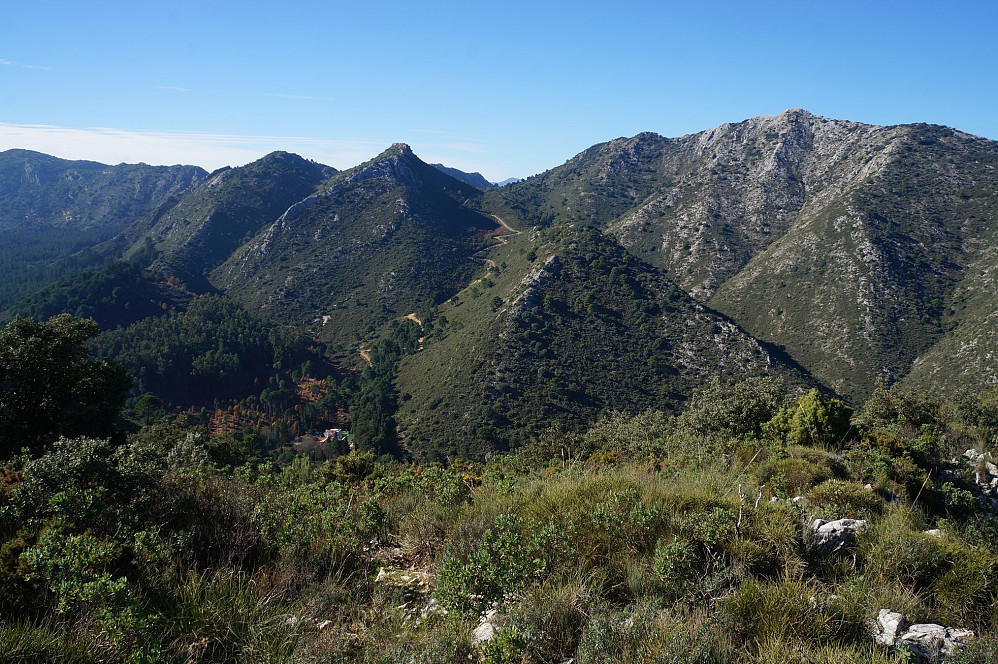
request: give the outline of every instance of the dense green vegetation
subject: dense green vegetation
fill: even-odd
[[[398,380],[399,390],[410,398],[399,409],[408,448],[418,459],[443,459],[453,454],[482,459],[490,450],[514,448],[554,424],[568,431],[586,429],[602,413],[615,409],[635,414],[650,407],[676,411],[711,376],[735,377],[775,374],[805,385],[809,377],[776,351],[759,344],[724,317],[701,307],[659,271],[640,261],[595,228],[561,227],[537,233],[532,244],[526,234],[508,237],[508,244],[497,247],[485,276],[440,309],[422,351],[403,360]]]
[[[881,608],[977,632],[977,643],[956,662],[998,659],[998,456],[998,399],[995,319],[995,143],[933,126],[872,127],[790,112],[676,139],[644,134],[595,146],[556,169],[503,189],[480,190],[422,162],[402,144],[342,174],[283,152],[202,178],[197,169],[154,170],[71,163],[18,153],[0,155],[0,222],[25,251],[1,255],[0,306],[19,316],[0,332],[0,660],[180,662],[758,662],[908,662],[872,641],[869,624]],[[865,526],[832,547],[815,535],[814,520],[863,519]],[[471,634],[487,621],[494,637],[479,643]]]
[[[97,254],[73,255],[112,238],[140,219],[153,214],[161,207],[175,202],[182,193],[205,175],[203,169],[191,166],[105,165],[93,162],[64,160],[25,150],[8,150],[0,154],[0,228],[5,240],[0,249],[0,311],[21,297],[50,281],[105,261]]]
[[[114,432],[114,420],[123,404],[132,380],[120,366],[93,359],[86,342],[98,334],[98,326],[91,320],[79,320],[63,313],[43,323],[17,317],[0,330],[0,456],[7,457],[23,448],[38,450],[55,437],[62,436],[72,437],[84,435],[109,436]]]
[[[104,329],[127,326],[142,319],[161,315],[170,309],[186,304],[191,298],[191,294],[169,284],[164,276],[144,269],[140,260],[117,261],[100,268],[92,268],[58,280],[19,300],[10,310],[13,314],[38,320],[45,320],[61,313],[68,313],[80,318],[92,318]]]
[[[136,393],[151,392],[173,405],[202,405],[259,394],[264,401],[282,397],[261,394],[262,390],[288,377],[289,372],[310,362],[314,373],[322,371],[322,354],[307,337],[294,329],[271,326],[233,302],[217,296],[203,296],[194,300],[185,311],[173,311],[164,316],[144,319],[126,328],[108,331],[97,340],[96,346],[100,355],[121,364],[135,379]]]
[[[389,455],[398,459],[403,453],[398,436],[395,415],[399,398],[394,382],[398,363],[403,354],[417,350],[420,333],[419,325],[409,320],[391,322],[388,336],[379,340],[368,352],[369,366],[364,369],[359,382],[359,390],[352,400],[352,426],[358,450]]]
[[[609,413],[584,433],[547,430],[516,452],[484,463],[402,464],[357,451],[318,464],[301,455],[283,465],[244,455],[242,465],[231,464],[232,444],[166,419],[118,442],[88,437],[52,439],[32,455],[7,455],[0,472],[0,650],[8,661],[285,662],[610,662],[875,662],[904,663],[904,655],[874,644],[868,626],[881,607],[901,611],[912,619],[974,629],[978,637],[958,662],[989,662],[998,654],[998,588],[991,579],[998,564],[998,520],[973,476],[980,468],[953,460],[966,446],[989,446],[998,433],[998,409],[992,395],[966,395],[942,405],[882,383],[850,426],[849,409],[812,391],[798,397],[775,377],[738,383],[717,382],[696,394],[682,415]],[[812,518],[863,518],[869,525],[837,553],[819,553],[809,532]],[[471,637],[487,609],[493,637],[480,643]],[[387,345],[372,374],[384,373],[393,353]],[[412,345],[413,331],[400,324],[397,338]]]

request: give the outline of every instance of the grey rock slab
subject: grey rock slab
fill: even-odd
[[[477,645],[493,639],[495,635],[495,629],[492,622],[497,614],[497,610],[493,608],[487,611],[481,619],[479,624],[474,630],[472,634],[472,644]]]
[[[821,555],[830,555],[836,553],[844,547],[855,542],[856,535],[864,531],[868,521],[852,519],[840,519],[832,521],[826,521],[822,519],[817,519],[812,523],[813,539],[813,546],[816,552]]]
[[[906,648],[916,656],[918,662],[926,664],[939,664],[946,658],[969,646],[975,637],[974,632],[970,630],[946,627],[936,624],[913,624],[896,640],[896,646]]]
[[[886,609],[881,609],[878,614],[877,620],[874,626],[874,639],[878,644],[889,647],[894,646],[900,632],[903,632],[907,626],[907,622],[902,614]]]

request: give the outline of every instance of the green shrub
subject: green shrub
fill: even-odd
[[[34,624],[27,622],[17,621],[15,622],[0,622],[0,652],[4,661],[25,664],[48,664],[52,662],[63,664],[90,664],[102,657],[109,657],[119,653],[108,653],[106,645],[101,648],[94,637],[86,632],[78,633],[44,623]]]
[[[894,432],[883,430],[863,432],[855,446],[846,453],[846,460],[850,471],[859,481],[871,483],[880,488],[893,491],[912,501],[927,480],[929,471],[938,459],[934,441],[906,439]],[[916,456],[922,460],[921,464],[916,460]]]
[[[696,589],[706,596],[728,576],[723,573],[730,560],[727,549],[735,534],[736,516],[730,510],[720,507],[715,507],[708,512],[691,512],[678,522],[677,533],[670,541],[660,540],[654,552],[652,569],[662,582],[662,591],[669,597],[682,597]]]
[[[453,519],[453,510],[434,502],[427,502],[414,493],[413,495],[420,502],[400,520],[397,532],[400,546],[405,556],[409,559],[424,563],[432,560],[444,543],[448,528]],[[391,503],[388,512],[392,511]]]
[[[853,518],[863,518],[882,512],[884,507],[884,501],[875,491],[869,490],[861,483],[835,479],[829,479],[813,488],[805,495],[812,505],[824,509],[820,511],[821,515],[832,519],[848,517]]]
[[[851,430],[850,420],[853,409],[837,399],[825,399],[814,389],[801,397],[792,405],[781,409],[777,415],[763,426],[764,433],[773,439],[783,441],[790,445],[802,445],[820,447],[833,450],[842,449]]]
[[[961,548],[951,553],[952,566],[935,580],[932,589],[938,613],[936,617],[944,624],[951,625],[969,626],[979,629],[995,626],[995,600],[998,593],[998,584],[995,580],[995,574],[998,569],[998,560],[989,548]]]
[[[864,425],[873,428],[897,428],[904,426],[920,428],[925,424],[935,424],[939,407],[923,395],[919,395],[902,389],[899,384],[889,385],[882,379],[878,379],[874,390],[863,405],[859,418]]]
[[[65,533],[53,528],[47,528],[42,532],[37,545],[25,550],[20,556],[27,570],[26,580],[38,580],[44,588],[54,596],[57,613],[78,612],[85,608],[103,604],[121,606],[129,601],[129,588],[127,579],[115,573],[116,562],[121,553],[116,543],[86,534],[78,535]]]
[[[998,560],[988,547],[971,548],[951,534],[938,537],[923,532],[924,525],[919,514],[910,508],[894,507],[860,538],[860,562],[864,576],[879,587],[897,587],[919,593],[934,620],[950,621],[945,624],[981,626],[991,621],[990,611],[998,591],[992,580],[998,565]]]
[[[340,456],[336,460],[332,470],[332,477],[346,485],[357,485],[364,481],[375,470],[375,456],[373,452],[352,451],[348,454]]]
[[[303,626],[298,620],[288,620],[287,608],[281,604],[279,596],[262,592],[255,581],[247,575],[222,572],[211,575],[192,573],[174,588],[167,599],[170,619],[166,626],[172,651],[184,654],[189,662],[201,663],[287,660],[300,639]]]
[[[671,430],[671,418],[662,412],[649,409],[637,415],[632,415],[619,411],[613,411],[598,420],[581,438],[581,448],[584,455],[592,455],[589,460],[594,466],[607,465],[609,460],[616,458],[615,463],[619,463],[621,454],[644,457],[666,455],[669,451],[668,437]],[[600,452],[605,454],[602,461],[593,460],[592,456],[599,457]]]
[[[872,642],[864,643],[833,644],[831,645],[774,638],[759,643],[753,657],[743,660],[752,664],[799,664],[803,662],[810,664],[911,664],[910,658],[904,651],[891,651]]]
[[[940,489],[947,511],[952,516],[958,518],[966,518],[973,514],[979,506],[979,501],[971,491],[957,487],[953,482],[944,482]]]
[[[737,438],[747,435],[757,436],[761,433],[763,424],[770,420],[778,413],[786,398],[786,386],[780,378],[769,377],[765,378],[751,378],[734,384],[726,385],[716,378],[707,386],[694,393],[685,412],[677,418],[675,425],[678,430],[686,430],[697,436],[704,437],[721,435],[730,438]]]
[[[578,580],[565,583],[552,582],[543,584],[530,590],[517,602],[509,608],[507,615],[498,620],[495,643],[489,642],[488,647],[483,650],[483,661],[508,662],[531,664],[539,664],[547,662],[562,662],[574,655],[583,631],[588,621],[588,611],[594,600],[593,591]]]
[[[731,542],[730,549],[733,563],[746,573],[769,579],[775,579],[781,576],[803,573],[805,566],[805,548],[802,536],[802,514],[787,503],[762,501],[757,507],[746,511],[738,537]]]
[[[659,664],[721,664],[738,661],[733,635],[734,631],[722,616],[712,616],[703,611],[678,608],[664,610],[654,603],[642,602],[622,610],[613,610],[605,606],[596,608],[582,635],[576,654],[578,664],[639,664],[645,662],[655,662]]]
[[[736,592],[724,600],[721,610],[734,618],[740,626],[742,633],[759,642],[773,640],[786,643],[805,642],[819,644],[840,644],[855,643],[869,638],[864,606],[853,598],[834,593],[812,580],[788,576],[771,583],[750,579],[743,583]]]
[[[791,497],[803,494],[813,487],[832,478],[843,478],[846,474],[845,469],[837,457],[824,450],[806,447],[794,446],[786,449],[783,456],[774,456],[760,467],[760,482],[767,485],[773,492],[784,496]]]
[[[475,550],[463,562],[454,557],[446,558],[438,576],[438,584],[435,594],[439,601],[449,608],[465,612],[480,613],[492,604],[503,600],[508,593],[515,593],[546,578],[566,556],[568,540],[562,528],[552,519],[545,523],[525,521],[515,514],[504,514],[497,517],[492,527],[484,532]]]
[[[482,664],[520,664],[527,661],[525,653],[528,646],[528,638],[513,625],[502,627],[496,631],[492,639],[483,643],[479,647],[480,655]]]
[[[17,466],[21,481],[9,491],[7,498],[10,507],[5,508],[0,519],[39,526],[53,519],[106,533],[115,533],[125,524],[134,524],[136,513],[164,470],[163,460],[156,464],[138,462],[129,449],[122,449],[105,439],[83,438],[74,439],[60,438],[42,455],[34,459],[21,459]]]
[[[361,542],[356,513],[352,510],[344,487],[336,482],[324,484],[314,483],[301,483],[293,487],[270,487],[258,500],[252,514],[252,522],[257,526],[264,546],[271,556],[283,558],[304,570],[314,567],[315,574],[321,574],[335,568],[354,565]]]
[[[998,635],[992,633],[980,635],[976,638],[969,648],[957,654],[949,660],[948,664],[989,664],[998,661]]]

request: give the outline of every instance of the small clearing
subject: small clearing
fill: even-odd
[[[408,313],[404,318],[412,321],[419,325],[420,329],[423,330],[423,324],[421,320],[416,313]],[[421,351],[423,348],[423,343],[426,336],[422,336],[417,339],[418,346],[417,350]]]

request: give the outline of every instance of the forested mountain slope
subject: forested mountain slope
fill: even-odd
[[[248,307],[264,310],[278,320],[300,324],[320,323],[323,336],[340,341],[351,341],[394,317],[404,315],[421,303],[442,301],[467,284],[478,264],[471,256],[485,245],[487,235],[497,230],[496,220],[465,205],[482,192],[420,161],[406,145],[397,144],[370,162],[335,176],[316,193],[293,205],[272,225],[240,249],[211,274],[212,282]]]
[[[5,308],[19,297],[50,281],[102,260],[96,256],[76,253],[114,237],[139,219],[152,214],[159,208],[172,202],[207,174],[202,168],[191,166],[156,166],[124,164],[112,166],[86,161],[70,161],[26,150],[8,150],[0,153],[0,230],[4,237],[0,250],[0,308]]]
[[[454,378],[424,386],[400,373],[401,421],[414,440],[430,438],[415,422],[432,422],[428,431],[474,432],[516,430],[533,417],[538,423],[588,421],[602,409],[650,404],[673,408],[712,371],[730,376],[771,371],[775,361],[855,402],[863,400],[879,375],[920,386],[981,389],[998,382],[998,349],[991,318],[998,305],[992,270],[998,230],[998,143],[934,125],[880,127],[819,117],[798,109],[676,138],[646,133],[593,146],[562,165],[510,186],[481,190],[421,161],[403,143],[344,173],[279,151],[246,166],[206,174],[191,168],[114,167],[63,161],[22,151],[4,152],[2,222],[22,230],[59,227],[64,249],[43,250],[49,265],[63,251],[119,233],[100,247],[100,262],[129,256],[134,263],[59,283],[25,301],[18,310],[40,317],[63,309],[122,325],[183,305],[196,293],[221,292],[276,323],[299,325],[326,342],[339,363],[363,367],[358,351],[376,342],[384,325],[418,311],[426,342],[409,362],[417,375],[451,374]],[[448,426],[414,411],[432,404],[451,413]],[[3,297],[12,298],[29,284],[12,269]],[[16,256],[22,267],[34,261],[31,242]],[[76,252],[74,270],[95,260]],[[95,298],[80,292],[84,283],[94,283]],[[685,354],[679,350],[689,343],[705,346]]]
[[[977,283],[998,221],[998,144],[939,126],[911,125],[880,127],[826,119],[796,109],[774,117],[761,117],[674,139],[647,133],[594,146],[563,165],[526,181],[486,193],[486,205],[522,223],[548,225],[569,220],[585,221],[609,231],[634,254],[666,271],[688,294],[728,315],[758,338],[780,345],[830,387],[853,399],[867,395],[877,374],[897,379],[906,375],[917,358],[965,320],[972,328],[974,312],[998,304],[993,299],[969,309],[963,302],[986,286]]]
[[[198,291],[211,288],[206,279],[207,273],[227,259],[236,249],[278,218],[291,206],[314,192],[319,184],[336,173],[336,169],[309,161],[291,153],[275,152],[245,166],[222,169],[213,173],[144,231],[127,253],[143,249],[148,238],[161,255],[154,264],[168,274],[176,276]]]
[[[650,408],[678,410],[694,390],[715,378],[732,379],[768,375],[782,376],[791,385],[812,385],[810,377],[779,351],[758,342],[730,320],[694,301],[661,271],[641,261],[595,229],[558,226],[545,231],[504,236],[506,243],[495,247],[481,277],[444,306],[433,321],[422,321],[426,337],[422,351],[402,359],[396,384],[403,397],[397,419],[410,450],[418,456],[449,451],[476,457],[498,446],[517,445],[555,424],[566,431],[583,429],[608,410],[635,412]]]

